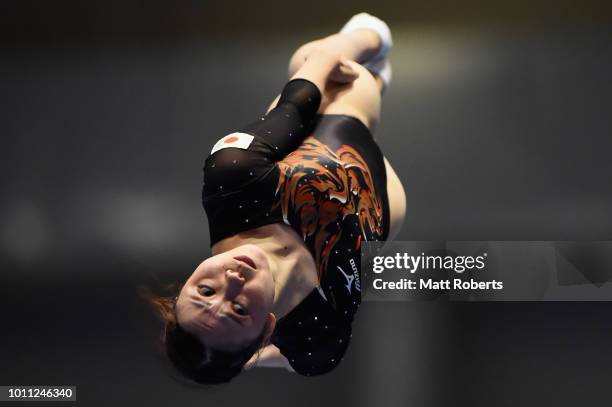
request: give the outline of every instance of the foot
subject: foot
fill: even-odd
[[[380,44],[378,53],[374,54],[371,59],[383,59],[390,51],[393,45],[391,32],[387,24],[380,19],[367,13],[363,12],[351,17],[348,22],[344,25],[340,31],[340,33],[348,33],[363,29],[373,31],[379,38]]]
[[[375,33],[379,40],[377,46],[378,52],[374,52],[365,61],[360,61],[362,65],[375,75],[381,78],[384,85],[381,92],[384,92],[390,85],[392,74],[391,66],[388,57],[388,55],[393,45],[391,32],[387,24],[380,19],[367,13],[363,12],[353,16],[341,29],[340,33],[355,33],[363,30],[370,31],[370,33]]]

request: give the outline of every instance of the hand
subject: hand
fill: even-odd
[[[258,354],[257,351],[243,367],[242,370],[245,371],[250,370],[256,367],[257,366],[258,358]]]
[[[333,70],[331,71],[328,79],[333,82],[344,84],[350,83],[359,77],[359,72],[350,64],[356,63],[345,58],[341,58],[340,60]]]
[[[252,356],[250,360],[244,365],[243,370],[249,370],[257,367],[280,368],[284,368],[292,373],[294,371],[287,359],[281,354],[279,349],[272,344],[266,346]]]
[[[358,78],[359,74],[357,70],[353,67],[354,61],[351,61],[344,57],[338,52],[322,48],[318,48],[313,50],[306,56],[306,60],[314,60],[318,66],[328,72],[327,80],[342,84],[346,84],[351,82]]]

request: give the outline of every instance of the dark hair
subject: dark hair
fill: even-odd
[[[255,353],[263,346],[265,330],[246,348],[233,352],[214,350],[204,344],[194,335],[186,331],[178,324],[175,307],[177,299],[177,295],[167,296],[161,296],[154,293],[149,288],[141,288],[141,295],[155,310],[159,318],[164,324],[161,340],[166,354],[176,369],[184,375],[194,381],[201,384],[216,384],[228,382],[240,373],[244,366]],[[179,293],[173,285],[165,288]]]

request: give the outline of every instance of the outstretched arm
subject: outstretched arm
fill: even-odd
[[[325,105],[330,102],[325,97],[325,90],[329,83],[338,84],[345,84],[353,81],[360,75],[357,71],[351,67],[350,63],[344,58],[339,53],[322,49],[311,48],[308,54],[301,53],[301,56],[304,60],[301,64],[299,69],[296,69],[290,79],[296,79],[300,78],[308,80],[317,86],[322,96],[322,100],[318,110],[323,110]],[[271,104],[267,110],[267,114],[275,107],[276,107],[281,96],[279,95]]]
[[[355,74],[334,54],[324,51],[317,51],[309,55],[306,62],[283,88],[278,102],[266,115],[219,139],[205,162],[203,197],[204,201],[216,194],[225,194],[242,188],[269,173],[275,162],[281,160],[299,146],[307,135],[311,124],[321,106],[322,95],[329,80],[354,80]]]
[[[330,83],[349,83],[358,77],[357,71],[346,61],[336,54],[322,50],[317,50],[308,55],[306,62],[291,78],[264,117],[250,124],[240,131],[255,135],[266,142],[269,147],[269,155],[272,161],[278,161],[297,148],[307,134],[308,129],[317,112],[322,110],[328,101],[324,100],[325,90]]]

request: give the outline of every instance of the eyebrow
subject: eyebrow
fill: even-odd
[[[233,320],[233,321],[241,326],[244,326],[244,324],[240,318],[236,317],[236,315],[232,313],[229,314],[225,312],[222,312],[223,317]],[[199,307],[201,308],[210,306],[208,303],[201,301],[195,298],[190,298],[191,303],[195,304]]]
[[[244,324],[241,319],[235,316],[236,315],[232,313],[229,315],[226,316],[234,321],[241,326],[244,326]]]
[[[203,307],[209,306],[209,305],[205,303],[194,298],[190,298],[190,302],[193,303],[202,308]]]

